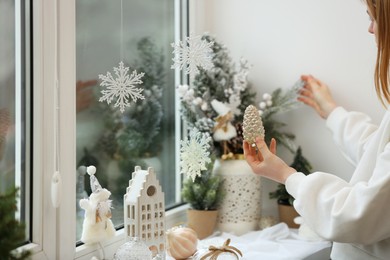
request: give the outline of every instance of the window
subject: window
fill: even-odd
[[[77,194],[76,198],[77,214],[77,241],[80,237],[84,212],[78,205],[79,200],[88,196],[91,192],[88,173],[86,174],[86,166],[93,165],[97,167],[96,177],[103,188],[108,188],[112,193],[111,197],[113,201],[112,220],[117,229],[123,226],[123,198],[136,165],[145,170],[149,167],[153,167],[165,194],[166,207],[171,207],[178,203],[177,188],[177,171],[176,158],[178,138],[175,96],[175,87],[178,83],[176,78],[175,71],[170,68],[172,63],[172,50],[171,43],[175,41],[178,23],[175,19],[175,7],[180,1],[168,0],[149,0],[145,1],[131,0],[117,0],[113,1],[99,0],[90,1],[78,0],[76,6],[76,139]],[[115,98],[109,106],[106,102],[99,102],[105,87],[99,86],[102,81],[99,75],[107,76],[109,72],[116,81],[118,76],[114,72],[121,61],[128,69],[129,76],[133,71],[146,74],[140,79],[144,82],[136,87],[143,88],[144,100],[130,101],[131,105],[122,112],[113,106],[117,100]],[[148,193],[153,191],[151,186]],[[149,214],[143,217],[150,218]]]
[[[118,236],[105,248],[110,256],[122,241],[123,209],[122,197],[125,191],[120,186],[127,187],[135,164],[154,167],[166,195],[166,206],[171,207],[180,202],[180,177],[177,167],[178,141],[180,137],[179,117],[174,92],[182,77],[179,72],[170,69],[172,51],[170,43],[180,38],[182,24],[180,10],[186,11],[187,0],[149,0],[145,1],[123,0],[123,41],[114,39],[119,36],[121,1],[88,0],[60,0],[56,1],[30,0],[0,0],[0,60],[1,64],[0,79],[0,193],[10,185],[20,185],[22,193],[19,204],[21,209],[17,217],[26,223],[26,242],[23,248],[32,250],[34,259],[89,259],[101,250],[97,248],[75,247],[80,237],[81,223],[81,212],[77,210],[79,198],[88,196],[89,181],[82,166],[93,164],[97,167],[96,175],[102,186],[112,191],[112,199],[117,200],[114,205],[114,223],[119,229]],[[105,137],[113,134],[120,136],[127,131],[116,132],[120,127],[108,122],[120,119],[122,124],[126,122],[123,117],[111,116],[100,112],[113,111],[104,103],[99,103],[100,89],[98,75],[113,71],[122,59],[118,49],[123,42],[123,61],[132,70],[145,72],[143,87],[145,96],[149,101],[153,91],[159,92],[157,103],[163,113],[152,113],[147,115],[161,116],[161,120],[151,120],[145,113],[140,121],[159,122],[157,133],[148,149],[124,149],[132,156],[125,156],[117,150],[126,138],[122,138],[119,144],[114,142],[116,149],[110,147],[111,142],[104,143]],[[60,175],[59,207],[53,207],[52,200],[54,177],[57,170]],[[160,210],[159,217],[163,217],[165,213],[161,205],[149,205]],[[135,117],[140,116],[129,108]],[[138,138],[143,142],[153,140]],[[122,174],[128,176],[121,181]],[[138,131],[141,135],[148,131]]]
[[[30,43],[29,39],[30,13],[29,1],[0,0],[0,5],[0,78],[0,191],[1,194],[8,193],[13,186],[19,189],[19,198],[17,202],[18,211],[15,217],[19,221],[24,223],[26,227],[25,234],[25,243],[31,240],[30,226],[31,222],[30,205],[31,200],[30,187],[30,174],[31,162],[30,158],[31,136],[30,112],[32,107],[30,98],[31,92],[29,74],[30,62],[29,55]]]

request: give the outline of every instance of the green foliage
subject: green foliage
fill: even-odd
[[[25,238],[25,227],[24,223],[22,223],[15,219],[15,213],[17,210],[16,204],[16,200],[18,195],[18,189],[14,187],[11,191],[5,194],[0,194],[0,259],[8,260],[25,259],[29,259],[31,252],[26,250],[21,252],[12,251],[21,245]]]
[[[196,127],[202,132],[207,132],[212,136],[216,117],[218,117],[218,113],[211,107],[211,100],[217,100],[223,103],[230,103],[232,98],[240,100],[237,109],[239,113],[235,113],[232,121],[232,125],[236,126],[242,123],[243,115],[247,106],[255,102],[256,92],[251,89],[251,87],[247,81],[246,77],[242,78],[241,87],[239,87],[235,81],[238,75],[245,74],[249,71],[249,66],[246,61],[241,60],[239,64],[234,63],[226,46],[221,43],[215,38],[205,33],[201,39],[210,42],[214,42],[212,47],[213,53],[212,61],[215,67],[206,71],[199,67],[200,72],[195,76],[190,88],[194,91],[194,97],[202,99],[207,105],[205,109],[197,105],[194,105],[192,101],[182,100],[181,114],[186,122],[191,127]],[[236,141],[232,140],[228,141],[229,150],[233,153],[242,153],[242,141]],[[219,142],[213,142],[213,151],[219,156],[223,154],[222,144]]]
[[[189,203],[192,208],[198,210],[216,210],[224,196],[224,194],[221,190],[222,180],[220,176],[212,174],[213,163],[208,163],[208,169],[203,171],[202,172],[201,176],[196,177],[194,183],[191,178],[186,179],[183,183],[182,194],[183,201]]]
[[[301,172],[305,174],[306,175],[310,174],[312,170],[312,167],[308,160],[302,155],[302,152],[301,147],[298,147],[292,163],[290,166],[299,172]],[[269,195],[270,199],[277,199],[278,204],[289,205],[293,205],[294,198],[288,193],[284,184],[278,184],[277,188],[274,192],[270,192]]]
[[[272,106],[266,108],[262,116],[262,120],[265,131],[265,140],[268,145],[273,137],[279,145],[282,145],[286,148],[292,153],[294,153],[296,149],[294,142],[295,135],[291,133],[283,131],[283,129],[286,125],[286,124],[275,119],[275,116],[282,113],[295,109],[299,104],[296,98],[298,89],[302,87],[302,81],[297,81],[291,88],[284,92],[280,87],[272,92]]]

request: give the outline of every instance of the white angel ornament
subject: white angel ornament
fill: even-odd
[[[216,123],[213,130],[213,139],[216,141],[222,141],[223,143],[224,154],[228,154],[229,150],[227,145],[227,141],[237,136],[237,132],[236,129],[231,122],[234,118],[234,116],[230,108],[226,104],[214,99],[211,101],[211,105],[216,112],[218,113],[218,117],[215,118]]]
[[[111,220],[111,200],[109,200],[111,193],[108,189],[102,188],[94,174],[96,171],[96,167],[92,166],[87,167],[87,172],[90,176],[90,181],[92,192],[88,199],[81,199],[79,202],[81,208],[85,210],[82,234],[81,239],[85,244],[89,244],[98,243],[115,235],[115,229],[113,224]]]

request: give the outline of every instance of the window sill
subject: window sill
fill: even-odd
[[[94,256],[100,259],[112,259],[114,254],[119,246],[123,244],[125,237],[124,230],[123,229],[116,231],[116,236],[108,241],[101,244],[101,248],[99,245],[91,245],[89,246],[83,245],[76,247],[75,255],[74,259],[81,260],[90,260]],[[176,208],[166,211],[166,221],[165,219],[166,230],[174,226],[181,225],[186,222],[186,212],[189,206],[186,204]]]

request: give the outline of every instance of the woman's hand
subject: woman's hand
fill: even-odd
[[[296,170],[287,165],[283,160],[276,156],[276,140],[272,139],[270,144],[270,148],[268,149],[267,145],[263,139],[257,137],[256,142],[257,147],[252,147],[248,142],[244,141],[244,154],[247,162],[252,169],[254,173],[278,182],[284,184],[287,178],[292,174],[296,172]]]
[[[312,107],[322,118],[326,119],[329,115],[337,106],[335,102],[327,85],[323,83],[319,80],[310,75],[302,75],[301,78],[305,83],[304,87],[301,90],[299,95],[298,100]]]

